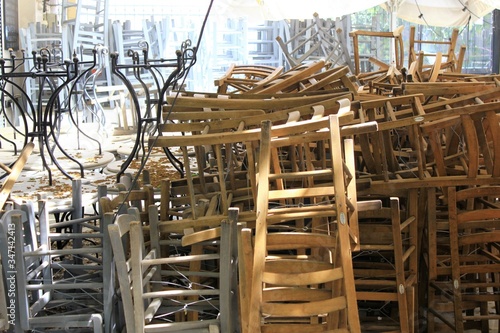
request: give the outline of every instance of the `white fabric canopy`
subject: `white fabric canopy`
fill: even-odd
[[[399,0],[394,9],[396,13],[397,17],[409,22],[423,25],[438,26],[463,26],[469,22],[473,23],[496,8],[500,8],[500,1],[496,0],[406,0]]]
[[[268,20],[299,19],[311,19],[314,13],[318,13],[321,18],[335,18],[361,11],[383,4],[387,10],[393,10],[399,18],[418,24],[436,26],[459,26],[467,24],[469,21],[474,22],[496,8],[500,8],[500,0],[384,0],[311,0],[307,1],[289,0],[215,0],[215,9],[216,15],[231,17],[238,16],[257,21]]]
[[[311,19],[314,13],[318,13],[321,18],[335,18],[361,11],[381,4],[385,2],[384,0],[352,0],[348,1],[332,0],[312,0],[308,1],[290,0],[215,0],[215,10],[217,14],[229,16],[239,16],[257,20],[267,20],[274,21],[286,19]]]

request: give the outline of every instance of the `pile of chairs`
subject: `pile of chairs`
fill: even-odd
[[[179,91],[166,96],[160,122],[148,140],[149,149],[161,149],[176,168],[179,178],[162,180],[159,187],[132,182],[101,189],[95,226],[83,217],[47,225],[41,200],[37,219],[14,209],[3,214],[3,237],[10,237],[8,226],[13,224],[20,240],[15,251],[24,254],[14,261],[27,272],[16,278],[23,286],[51,268],[53,284],[49,292],[61,287],[69,293],[65,298],[85,307],[72,324],[91,329],[143,332],[167,331],[178,332],[414,332],[425,326],[438,333],[447,329],[461,332],[479,325],[484,332],[498,322],[498,203],[500,179],[498,115],[500,91],[494,77],[470,77],[441,89],[429,82],[411,83],[431,86],[420,93],[404,84],[398,93],[371,94],[358,89],[347,67],[333,67],[323,60],[297,66],[286,72],[268,70],[268,76],[255,76],[256,67],[248,68],[248,77],[231,80],[231,72],[218,85],[225,93]],[[42,286],[29,285],[26,299],[18,295],[16,302],[39,309],[48,296],[35,292]],[[50,316],[32,320],[20,309],[20,328],[31,329],[29,325],[45,325]],[[8,292],[9,252],[1,252],[5,288]],[[61,234],[62,229],[71,226],[73,233]],[[80,240],[93,238],[92,246]],[[90,237],[82,228],[93,230]],[[58,314],[71,319],[73,314]],[[71,254],[79,258],[66,259]]]

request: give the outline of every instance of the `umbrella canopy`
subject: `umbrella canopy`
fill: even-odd
[[[255,20],[269,20],[274,21],[286,19],[310,19],[315,12],[324,18],[334,18],[339,17],[368,9],[378,5],[384,5],[387,10],[395,13],[397,17],[410,22],[418,24],[436,26],[460,26],[477,20],[496,8],[500,8],[500,0],[381,0],[358,0],[354,1],[336,0],[311,0],[306,2],[301,0],[216,0],[217,13],[227,16],[240,16]]]
[[[386,3],[386,7],[392,8],[398,18],[414,23],[423,25],[447,27],[454,26],[463,26],[470,22],[476,21],[496,8],[500,8],[500,1],[496,0],[438,0],[394,0]]]
[[[217,0],[215,3],[217,13],[229,16],[235,15],[245,17],[256,20],[263,20],[276,21],[286,19],[310,19],[314,13],[318,13],[322,18],[335,18],[361,11],[381,4],[385,2],[384,0],[361,0],[351,1],[329,0],[313,0],[309,1],[297,0]]]

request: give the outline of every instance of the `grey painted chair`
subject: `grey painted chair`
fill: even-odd
[[[65,331],[70,328],[73,333],[90,329],[99,333],[103,331],[103,317],[109,320],[108,281],[110,280],[111,260],[105,255],[111,252],[105,248],[109,245],[100,230],[65,233],[56,231],[63,227],[77,224],[81,227],[93,227],[90,223],[96,216],[65,221],[50,224],[45,200],[39,200],[38,205],[39,242],[30,238],[26,230],[32,227],[35,223],[23,223],[21,214],[12,214],[15,237],[15,254],[18,312],[20,327],[24,330],[38,329],[43,330]]]
[[[178,256],[160,257],[158,248],[160,235],[153,222],[149,234],[133,214],[120,214],[114,223],[108,227],[116,266],[127,332],[151,332],[161,330],[172,332],[232,332],[239,331],[238,312],[236,293],[236,220],[237,210],[230,210],[230,216],[221,216],[220,227],[186,236],[184,247],[194,244],[198,246],[209,243],[214,250],[210,253],[191,255],[187,254]],[[213,266],[213,270],[190,270],[192,262],[199,262],[205,268]],[[145,235],[150,237],[151,248],[144,241]],[[157,206],[151,206],[151,210],[157,210]],[[219,261],[218,267],[212,265]]]

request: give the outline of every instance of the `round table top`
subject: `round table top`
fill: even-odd
[[[64,211],[68,211],[72,209],[72,180],[63,175],[60,171],[53,171],[52,176],[52,185],[49,185],[49,179],[47,171],[23,171],[19,176],[11,192],[11,199],[15,202],[20,203],[30,201],[37,201],[39,196],[47,199],[50,212]],[[92,204],[96,202],[98,196],[96,183],[106,178],[103,174],[92,171],[86,171],[82,180],[82,204],[84,207]],[[71,176],[77,179],[81,176],[79,172],[70,172]]]
[[[67,153],[81,163],[84,169],[91,170],[99,169],[103,168],[113,161],[114,161],[115,157],[112,153],[103,151],[100,155],[96,150],[68,150]],[[40,154],[38,153],[30,155],[24,168],[25,170],[40,171],[44,170]],[[72,161],[60,152],[56,152],[56,159],[64,170],[78,170],[79,168],[78,164]],[[45,157],[51,169],[56,169],[56,167],[50,160],[50,155],[45,151]]]
[[[8,166],[13,163],[18,159],[19,155],[15,155],[13,151],[8,151],[0,150],[0,162],[7,166]]]
[[[151,184],[156,188],[160,187],[161,180],[166,179],[179,179],[180,175],[178,171],[174,168],[169,159],[165,156],[159,156],[155,155],[149,157],[144,168],[149,171]],[[117,160],[108,164],[106,168],[104,169],[104,173],[117,175],[115,174],[120,171],[122,164],[126,161],[122,160]],[[125,172],[131,174],[134,178],[141,165],[141,158],[137,159],[133,159],[129,166]]]

